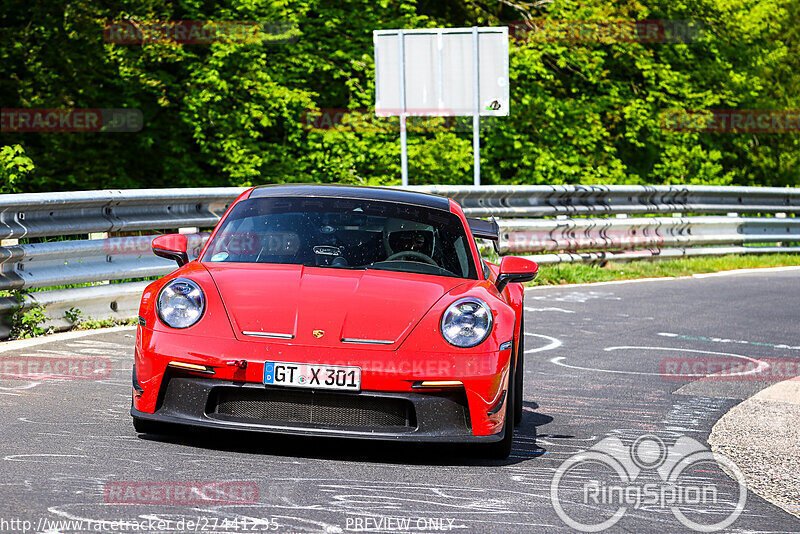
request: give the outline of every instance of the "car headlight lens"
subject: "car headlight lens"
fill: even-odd
[[[493,321],[491,310],[486,303],[479,299],[470,297],[466,297],[456,301],[447,308],[442,316],[440,327],[441,332],[445,340],[456,347],[467,348],[476,346],[485,340],[491,332]]]
[[[205,297],[203,291],[197,283],[191,280],[183,278],[175,278],[163,287],[157,299],[157,309],[159,317],[165,324],[173,328],[186,328],[192,326],[202,317],[205,307]]]

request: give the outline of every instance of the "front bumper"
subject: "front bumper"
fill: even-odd
[[[257,384],[174,374],[167,372],[154,414],[131,408],[131,415],[144,420],[221,429],[243,430],[283,434],[429,442],[486,443],[502,439],[504,432],[482,436],[473,435],[466,396],[463,389],[423,392],[387,392],[365,391],[357,393],[331,393],[309,390],[290,390]]]
[[[455,352],[439,352],[404,350],[378,351],[363,347],[314,347],[286,343],[246,342],[233,339],[155,331],[139,326],[135,352],[132,414],[137,418],[220,428],[235,428],[299,434],[330,435],[347,434],[375,438],[444,441],[495,441],[503,437],[505,410],[501,410],[506,389],[511,350],[489,351],[466,357]],[[255,421],[221,417],[208,402],[214,402],[215,386],[254,395],[256,391],[267,392],[273,387],[263,384],[264,361],[278,361],[357,366],[362,369],[362,392],[354,395],[383,404],[383,399],[402,399],[411,404],[416,419],[414,428],[327,428],[308,421],[304,423],[294,421],[289,425],[259,418]],[[452,415],[439,416],[438,412],[449,410],[443,399],[451,399],[458,394],[466,422],[455,424]],[[462,388],[415,389],[417,381],[462,381]],[[206,375],[169,367],[171,360],[212,367],[213,371]],[[233,360],[245,360],[249,364],[243,369],[229,364]],[[290,397],[297,388],[276,388]],[[191,379],[191,383],[171,382],[178,379]],[[290,409],[301,409],[303,404],[299,402]],[[337,396],[354,394],[337,392]],[[321,391],[315,398],[325,397]]]

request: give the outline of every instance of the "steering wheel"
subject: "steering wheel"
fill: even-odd
[[[399,259],[407,258],[425,263],[438,267],[438,265],[433,259],[426,255],[422,253],[411,250],[406,251],[401,251],[393,254],[388,257],[383,261],[391,261]]]

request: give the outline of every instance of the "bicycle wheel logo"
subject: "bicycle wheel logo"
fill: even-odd
[[[649,512],[662,513],[668,510],[683,526],[699,532],[714,532],[727,528],[739,517],[746,504],[746,489],[744,476],[734,463],[725,456],[711,452],[699,441],[683,436],[669,447],[657,435],[647,434],[639,437],[628,447],[617,436],[604,439],[586,451],[572,456],[558,467],[551,483],[551,500],[555,510],[565,524],[581,532],[600,532],[614,526],[633,508],[640,514]],[[716,480],[708,473],[718,468],[724,470],[733,480]]]

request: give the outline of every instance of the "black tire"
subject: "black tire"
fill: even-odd
[[[516,427],[521,424],[523,413],[524,365],[524,317],[521,316],[520,321],[519,341],[516,350],[517,357],[516,358],[517,362],[515,368],[514,397],[514,423]]]
[[[168,427],[164,423],[133,417],[133,425],[136,432],[142,434],[166,434]]]
[[[509,456],[512,449],[514,424],[514,393],[515,373],[513,368],[509,371],[512,373],[509,377],[509,389],[506,395],[505,404],[506,413],[504,429],[504,436],[502,440],[486,445],[484,455],[488,458],[500,460],[505,460]]]

